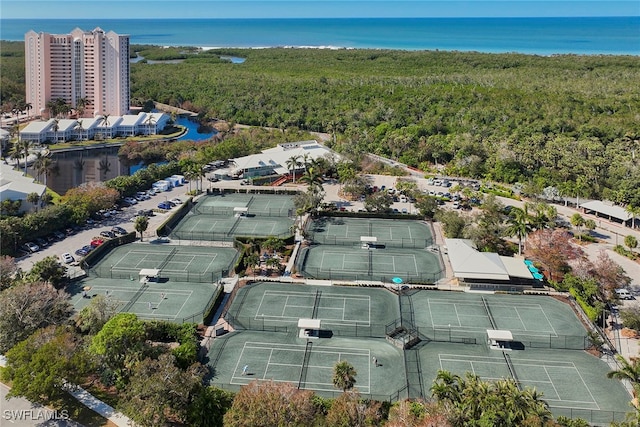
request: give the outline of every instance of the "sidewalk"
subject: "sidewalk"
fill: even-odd
[[[115,424],[120,427],[125,427],[136,426],[130,419],[120,412],[115,411],[115,409],[103,402],[99,400],[85,390],[78,386],[75,391],[69,390],[69,393],[85,406],[106,418]]]

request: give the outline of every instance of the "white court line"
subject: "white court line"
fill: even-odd
[[[527,327],[520,315],[519,310],[518,311],[517,307],[514,307],[516,313],[519,320],[522,325],[524,331],[528,331]]]
[[[185,300],[180,308],[176,314],[176,318],[181,313],[184,308],[184,307],[191,297],[191,295],[189,295]]]
[[[203,272],[203,274],[207,272],[213,272],[213,269],[211,268],[212,264],[214,264],[218,256],[218,254],[214,254],[209,263]]]

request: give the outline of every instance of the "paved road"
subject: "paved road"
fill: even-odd
[[[60,427],[82,427],[82,425],[70,419],[67,411],[63,410],[55,411],[35,404],[23,398],[14,398],[7,400],[6,395],[10,389],[5,385],[0,383],[0,426],[5,427],[13,426],[18,427],[51,427],[55,426]]]

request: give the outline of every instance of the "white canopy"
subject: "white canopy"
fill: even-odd
[[[157,277],[159,274],[160,270],[158,269],[141,269],[139,273],[140,276],[147,277]]]
[[[298,328],[305,329],[320,329],[320,327],[321,319],[316,319],[300,318],[298,322]]]
[[[375,236],[361,236],[360,239],[361,242],[377,242],[377,237]]]
[[[233,211],[236,212],[244,212],[244,213],[248,212],[248,207],[234,207]]]
[[[513,337],[511,332],[507,330],[487,330],[488,339],[492,341],[512,342],[513,341]]]

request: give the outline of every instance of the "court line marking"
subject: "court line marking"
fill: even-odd
[[[525,383],[550,383],[558,399],[545,397],[546,401],[562,402],[580,404],[583,406],[590,405],[588,409],[601,410],[589,387],[584,380],[579,370],[572,361],[567,361],[527,359],[513,361],[514,367],[523,366],[542,368],[547,376],[548,381],[540,380],[519,380]],[[584,387],[591,397],[592,401],[570,400],[561,398],[560,394],[555,386],[552,376],[548,372],[547,367],[571,370],[578,374]],[[504,361],[501,358],[489,356],[459,355],[451,354],[439,354],[440,367],[443,368],[442,361],[455,362],[463,364],[469,363],[473,365],[473,360],[468,359],[477,359],[476,363],[504,365]],[[565,406],[568,408],[577,408],[574,406]],[[549,405],[555,407],[562,407],[564,406]],[[536,363],[521,363],[523,362],[538,362]]]

